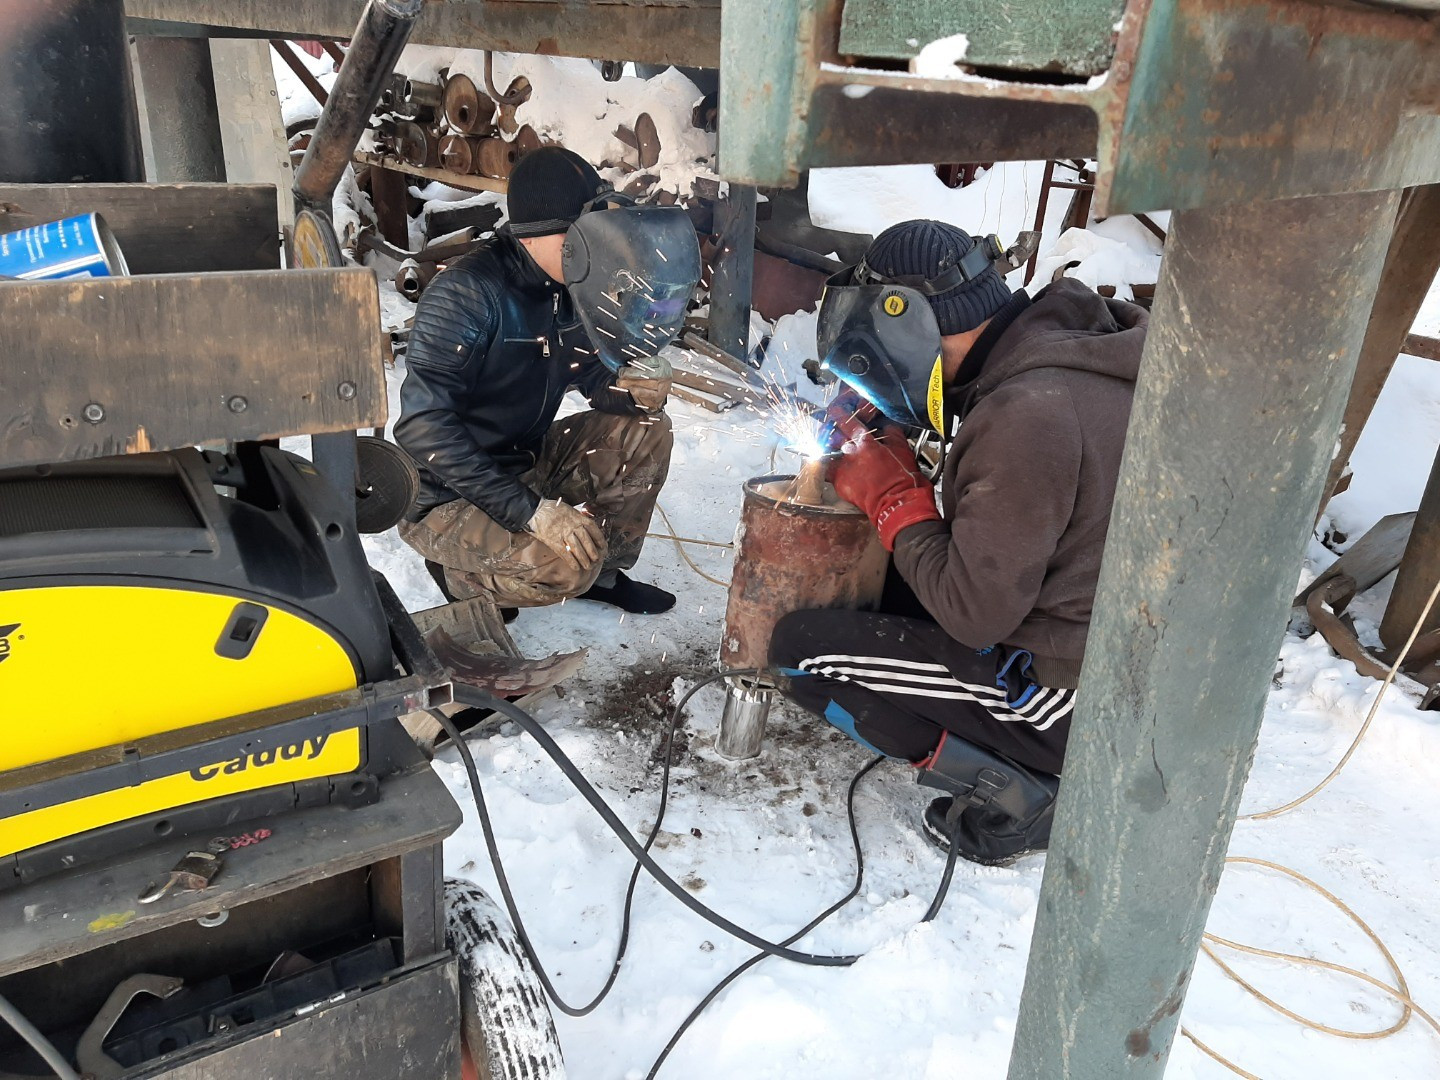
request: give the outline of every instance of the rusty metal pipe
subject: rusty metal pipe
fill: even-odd
[[[874,609],[879,604],[889,557],[865,514],[838,497],[823,477],[823,463],[816,462],[799,476],[760,476],[746,483],[720,657],[726,668],[767,668],[770,638],[777,620],[793,611],[811,609]],[[760,682],[742,683],[731,680],[716,745],[717,752],[733,761],[754,758],[760,752],[774,688]],[[795,498],[802,490],[807,503]]]
[[[425,288],[437,273],[437,266],[432,263],[420,263],[413,259],[406,259],[397,269],[394,279],[395,287],[404,297],[412,302],[416,302]]]
[[[493,51],[487,50],[484,56],[484,80],[487,93],[498,105],[515,107],[529,100],[531,93],[531,88],[528,81],[522,86],[517,86],[515,79],[503,95],[496,88],[493,75]]]
[[[329,98],[323,86],[291,48],[289,42],[283,39],[270,39],[270,45],[297,77],[318,104],[323,107]]]
[[[340,70],[295,177],[293,190],[297,203],[303,208],[326,211],[339,180],[351,163],[356,148],[423,7],[423,0],[370,0],[362,14]]]
[[[408,105],[415,108],[439,108],[443,101],[443,89],[439,84],[420,82],[406,78],[403,83],[402,100]]]

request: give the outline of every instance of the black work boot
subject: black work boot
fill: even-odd
[[[917,780],[920,784],[951,792],[951,797],[933,800],[924,813],[924,832],[937,847],[948,853],[953,844],[960,856],[981,865],[1007,866],[1028,853],[1043,851],[1048,846],[1059,778],[1036,772],[947,732],[929,759],[921,765]]]
[[[671,610],[676,602],[676,596],[655,586],[637,582],[631,579],[622,571],[616,570],[614,584],[607,586],[596,585],[576,598],[611,605],[633,614],[658,614]]]

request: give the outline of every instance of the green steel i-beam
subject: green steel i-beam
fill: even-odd
[[[845,0],[838,48],[846,55],[906,60],[917,56],[928,43],[963,33],[967,41],[962,60],[969,66],[1084,76],[1097,75],[1108,67],[1115,50],[1116,24],[1125,9],[1125,0],[1051,0],[1043,4],[996,3],[992,0]]]
[[[724,0],[721,15],[721,67],[718,166],[722,176],[731,180],[767,179],[774,186],[794,186],[798,181],[800,164],[808,134],[807,123],[818,65],[816,37],[819,29],[819,5],[827,0]]]
[[[1152,1080],[1163,1074],[1246,779],[1294,588],[1394,221],[1397,192],[1290,200],[1176,213],[1169,235],[1129,428],[1041,896],[1010,1069],[1010,1080]]]

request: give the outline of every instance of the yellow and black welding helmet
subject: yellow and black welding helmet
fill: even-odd
[[[856,279],[857,268],[849,268],[829,278],[822,294],[818,320],[818,346],[821,366],[852,387],[892,421],[945,434],[940,330],[934,314],[922,293],[905,285],[860,283]]]

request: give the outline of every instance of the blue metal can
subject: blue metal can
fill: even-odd
[[[91,213],[39,225],[0,236],[0,276],[29,280],[58,280],[74,278],[122,276],[128,275],[128,268],[113,235],[100,214]]]

